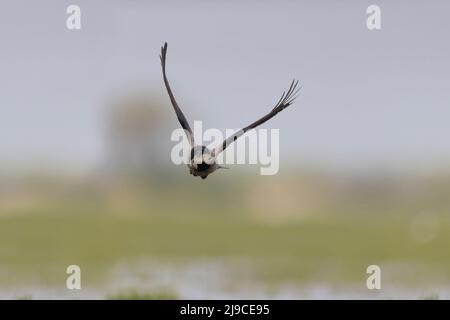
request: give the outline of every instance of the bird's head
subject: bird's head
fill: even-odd
[[[212,165],[215,161],[214,157],[211,154],[210,150],[204,146],[196,146],[191,149],[191,162],[194,167],[197,167],[197,165],[204,164]]]

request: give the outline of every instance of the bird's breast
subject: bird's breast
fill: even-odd
[[[200,172],[204,171],[208,171],[211,166],[208,164],[203,162],[199,164],[197,164],[197,170]]]

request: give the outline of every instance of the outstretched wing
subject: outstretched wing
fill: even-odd
[[[183,128],[186,134],[192,148],[194,146],[194,142],[192,130],[189,125],[188,121],[179,107],[176,101],[169,84],[166,74],[166,64],[167,46],[167,42],[165,42],[164,46],[161,47],[161,54],[160,56],[162,68],[164,82],[172,104],[182,128]]]
[[[212,156],[215,157],[218,155],[247,131],[256,127],[264,123],[272,118],[277,114],[289,106],[295,101],[296,95],[300,89],[298,86],[298,82],[294,79],[291,84],[287,92],[283,92],[282,96],[273,109],[268,114],[246,127],[241,129],[223,141],[223,143],[216,147],[212,152]]]

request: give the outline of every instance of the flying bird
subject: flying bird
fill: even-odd
[[[283,93],[281,97],[272,110],[266,115],[258,120],[234,133],[234,134],[224,140],[222,143],[212,150],[209,150],[206,146],[200,145],[196,145],[194,141],[193,132],[185,116],[178,105],[171,89],[166,73],[167,41],[161,48],[161,53],[160,57],[164,82],[173,107],[177,117],[188,139],[191,148],[190,159],[188,166],[190,173],[194,176],[198,176],[204,179],[219,168],[226,168],[221,166],[216,162],[217,156],[231,144],[248,131],[264,123],[289,106],[293,103],[300,88],[295,78],[290,85],[289,89]]]

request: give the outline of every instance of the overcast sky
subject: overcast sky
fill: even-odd
[[[450,40],[448,42],[450,1],[320,1],[221,1],[80,1],[28,1],[4,0],[0,12],[0,163],[21,163],[44,161],[90,166],[102,161],[103,153],[101,126],[106,102],[118,92],[140,87],[158,93],[166,104],[168,114],[174,117],[163,85],[158,55],[164,40],[169,43],[168,74],[177,98],[191,121],[202,118],[205,126],[223,130],[247,125],[270,109],[295,76],[303,87],[296,104],[266,124],[266,128],[280,128],[281,158],[294,157],[300,162],[324,162],[334,166],[366,166],[378,164],[444,163],[450,161]],[[82,30],[73,31],[66,30],[66,7],[74,3],[81,7]],[[366,26],[366,7],[374,3],[381,7],[382,30],[369,31]],[[170,125],[176,128],[178,124],[174,118]]]

